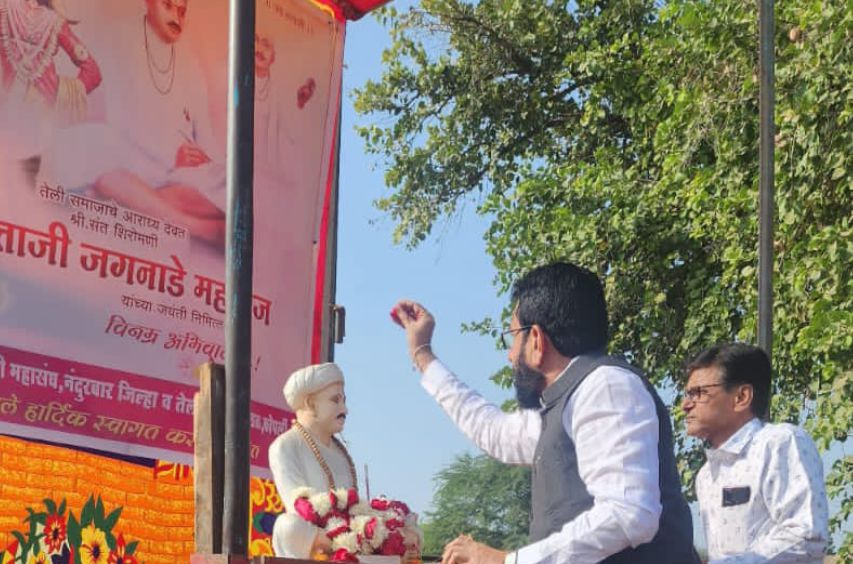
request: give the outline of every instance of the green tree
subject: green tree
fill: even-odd
[[[528,536],[530,501],[530,468],[506,465],[485,455],[475,456],[464,454],[459,456],[448,466],[440,471],[434,478],[436,488],[433,500],[434,511],[428,512],[423,526],[424,536],[423,554],[440,555],[445,545],[462,533],[469,534],[478,541],[493,547],[508,550],[514,549],[526,543]]]
[[[394,44],[384,55],[385,75],[356,92],[356,110],[380,118],[360,129],[368,151],[384,160],[390,193],[376,204],[397,222],[396,239],[412,247],[427,237],[435,223],[471,203],[493,222],[483,237],[497,269],[496,290],[504,293],[519,275],[543,262],[567,258],[592,268],[604,278],[611,312],[612,350],[642,366],[658,386],[677,394],[685,359],[711,343],[730,340],[755,341],[757,309],[758,75],[757,3],[745,0],[580,0],[576,2],[536,0],[422,0],[421,5],[402,14],[387,8],[381,16],[389,26]],[[844,0],[777,0],[776,206],[774,314],[775,419],[804,423],[823,451],[843,452],[853,429],[853,288],[849,272],[853,256],[853,178],[850,174],[853,145],[853,5]],[[853,502],[853,457],[842,454],[827,477],[828,490],[841,506],[832,519],[835,530],[848,530]],[[674,409],[685,491],[692,496],[694,474],[703,460],[698,446],[683,435],[682,414]],[[853,535],[848,533],[839,553],[849,559]],[[507,385],[506,371],[495,378]],[[485,330],[490,320],[472,326]]]

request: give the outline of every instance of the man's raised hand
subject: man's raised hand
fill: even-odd
[[[435,325],[435,321],[431,313],[419,303],[407,300],[402,300],[396,303],[391,311],[391,319],[406,331],[408,349],[414,363],[422,370],[435,358],[431,350],[431,341]]]

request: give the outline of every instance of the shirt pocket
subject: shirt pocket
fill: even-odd
[[[754,535],[755,521],[753,513],[754,505],[755,488],[751,486],[749,499],[744,502],[733,505],[723,506],[723,488],[720,489],[717,501],[719,505],[715,512],[718,522],[715,528],[718,534],[715,544],[727,554],[736,553],[746,551],[752,542]]]

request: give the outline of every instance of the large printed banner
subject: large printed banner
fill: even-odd
[[[228,0],[0,0],[0,432],[154,458],[191,462],[194,368],[205,361],[224,362],[225,135],[228,27]],[[289,416],[281,392],[284,376],[310,361],[322,210],[328,186],[339,98],[344,24],[307,0],[258,0],[255,45],[255,226],[254,245],[252,465],[256,474],[267,474],[267,445],[286,428]]]

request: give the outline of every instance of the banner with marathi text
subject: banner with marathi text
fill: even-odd
[[[225,136],[228,28],[228,0],[0,0],[0,432],[146,457],[188,462],[192,459],[192,400],[197,384],[192,371],[205,361],[224,363]],[[330,176],[341,78],[344,24],[308,0],[258,0],[255,45],[255,205],[251,452],[254,474],[268,475],[267,446],[289,423],[281,390],[285,376],[310,361],[321,224],[321,216]]]

